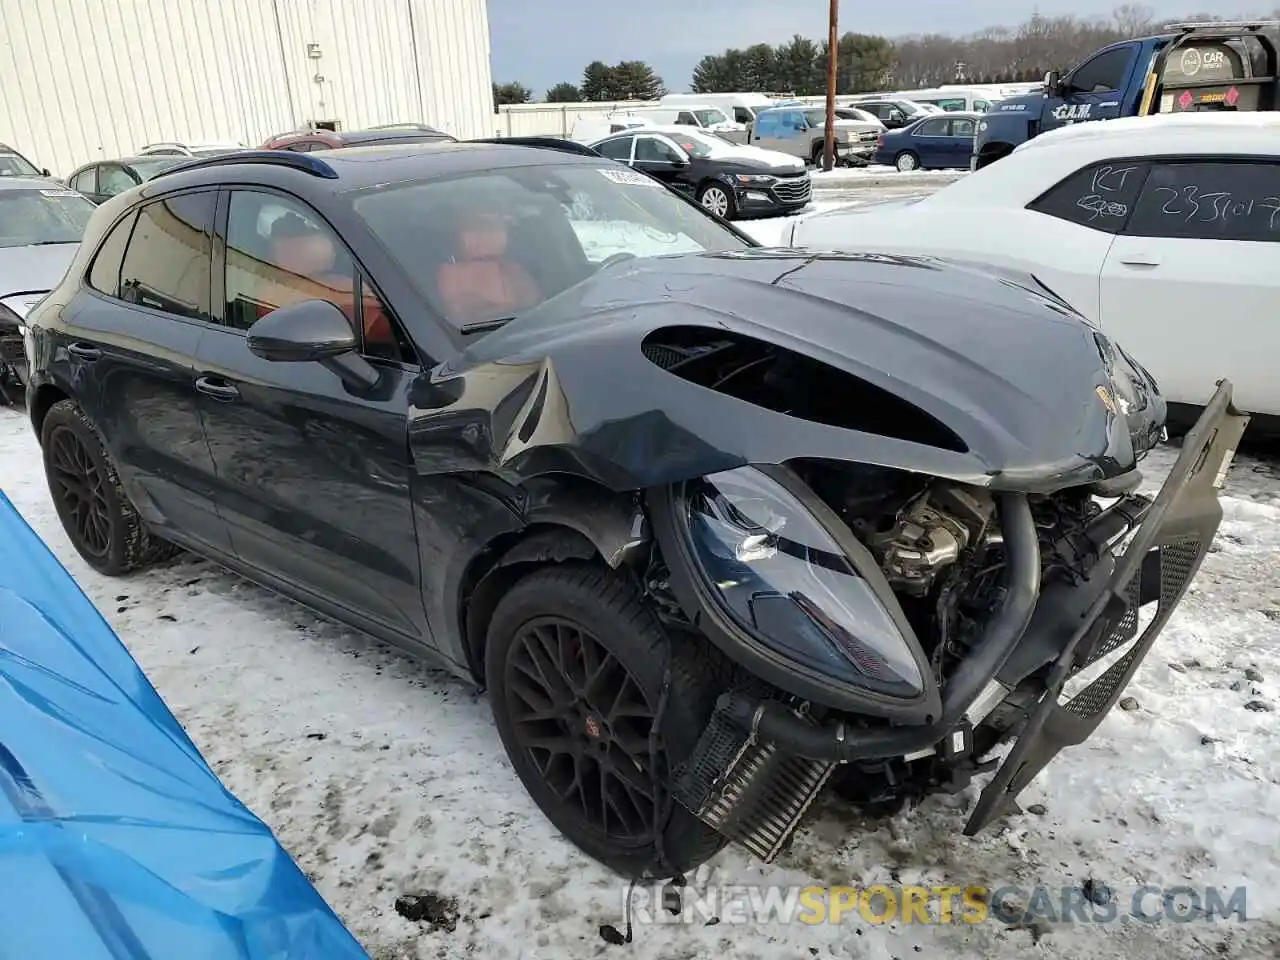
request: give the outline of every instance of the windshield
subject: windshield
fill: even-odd
[[[156,157],[135,160],[128,163],[144,181],[154,176],[163,170],[176,165],[188,159],[184,157]]]
[[[612,165],[558,164],[472,172],[459,176],[375,187],[356,196],[352,206],[424,298],[458,328],[503,319],[528,311],[594,274],[609,259],[737,250],[752,246],[722,223],[645,174]]]
[[[701,126],[705,127],[728,122],[728,118],[726,114],[720,110],[715,108],[706,108],[692,111]]]
[[[14,153],[0,153],[0,176],[39,177],[41,172],[19,155]]]
[[[0,248],[62,243],[79,243],[95,207],[89,200],[74,190],[54,188],[42,189],[0,190]]]

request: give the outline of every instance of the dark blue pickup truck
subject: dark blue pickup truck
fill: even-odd
[[[975,170],[995,162],[1031,137],[1069,123],[1190,110],[1267,111],[1280,107],[1280,92],[1277,88],[1277,48],[1272,36],[1280,22],[1221,21],[1217,22],[1170,24],[1158,35],[1123,41],[1103,48],[1062,76],[1053,70],[1046,76],[1044,90],[997,102],[980,121],[970,165]]]

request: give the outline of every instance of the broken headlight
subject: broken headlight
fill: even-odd
[[[920,658],[882,598],[833,535],[788,487],[757,469],[746,467],[715,474],[687,484],[679,506],[697,570],[724,610],[752,645],[764,648],[768,660],[802,668],[806,674],[892,698],[913,699],[922,695],[926,684]]]

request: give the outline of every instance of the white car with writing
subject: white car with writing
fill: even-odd
[[[892,200],[818,213],[794,223],[784,238],[792,246],[959,259],[1027,272],[1126,347],[1157,378],[1177,420],[1208,401],[1216,378],[1231,378],[1238,407],[1256,414],[1280,415],[1280,323],[1274,318],[1280,299],[1280,114],[1196,112],[1073,124],[1029,140],[1000,162],[973,173],[930,196]]]

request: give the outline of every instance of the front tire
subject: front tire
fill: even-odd
[[[912,151],[903,151],[896,156],[895,165],[898,171],[903,172],[910,172],[919,169],[920,165],[919,159]]]
[[[697,200],[704,208],[726,220],[733,220],[737,214],[737,204],[732,190],[724,185],[717,182],[710,182],[702,186],[698,193]]]
[[[723,848],[728,841],[678,804],[665,800],[668,773],[691,754],[721,692],[719,655],[703,641],[672,642],[629,582],[603,569],[583,563],[538,569],[515,584],[497,605],[489,629],[486,648],[486,678],[496,725],[515,770],[539,808],[570,841],[593,858],[628,878],[666,877],[691,871]],[[667,657],[671,657],[671,683],[657,732],[657,779],[650,775],[649,735],[660,700]],[[655,800],[671,805],[666,822],[655,831]]]
[[[42,458],[50,493],[63,528],[80,556],[99,573],[110,576],[123,575],[175,555],[180,549],[152,535],[125,494],[116,470],[96,428],[74,401],[65,400],[55,403],[46,414],[41,427]]]

